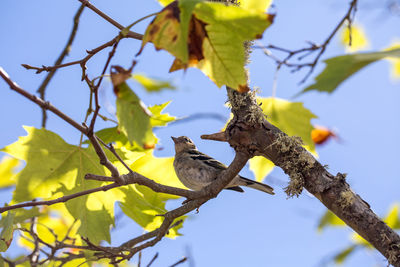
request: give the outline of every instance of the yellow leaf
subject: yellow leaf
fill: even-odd
[[[19,165],[19,160],[15,158],[5,156],[1,159],[0,164],[0,188],[8,187],[14,185],[15,183],[14,177],[15,175],[15,170]]]
[[[143,74],[133,74],[132,77],[135,80],[141,85],[149,92],[158,92],[162,90],[163,89],[177,89],[170,82],[157,79],[151,78]]]
[[[388,59],[392,66],[391,67],[391,77],[394,79],[400,79],[400,58],[392,57],[388,58]],[[396,49],[396,48],[400,48],[400,41],[395,41],[387,50]]]
[[[240,2],[240,7],[245,9],[252,10],[259,12],[266,12],[267,9],[271,6],[272,2],[272,0],[243,0],[241,1]]]
[[[162,184],[181,188],[185,188],[183,184],[179,180],[176,175],[173,166],[174,157],[155,157],[151,151],[146,153],[146,155],[136,161],[130,166],[132,170],[137,172],[157,182]]]
[[[269,160],[264,157],[260,156],[255,156],[249,160],[250,169],[254,174],[257,182],[262,182],[267,175],[272,171],[275,165]]]
[[[356,233],[355,232],[352,236],[352,241],[353,239],[354,243],[361,245],[367,248],[371,249],[373,248],[371,244],[358,234]]]
[[[125,196],[123,200],[119,203],[121,208],[123,212],[141,226],[147,231],[152,231],[160,227],[164,219],[162,216],[158,216],[166,213],[167,211],[165,208],[165,198],[160,194],[153,191],[149,188],[144,186],[132,185],[127,188],[122,188],[121,190]],[[176,231],[183,226],[181,224],[169,230],[169,236],[167,237],[173,238],[180,234]],[[179,219],[183,219],[186,217],[184,216]]]
[[[318,231],[322,231],[325,227],[330,226],[343,227],[347,225],[342,221],[342,220],[329,210],[326,210],[325,214],[321,217],[319,223],[318,227]]]
[[[283,99],[275,98],[258,98],[257,101],[260,105],[262,109],[264,114],[267,116],[267,120],[279,128],[284,132],[290,136],[299,136],[303,141],[306,149],[308,149],[312,154],[316,153],[315,149],[315,145],[311,138],[311,134],[313,127],[311,124],[311,119],[318,117],[309,110],[303,106],[303,103],[299,102],[291,102]]]
[[[400,224],[399,209],[399,204],[397,203],[391,207],[389,212],[387,216],[384,218],[384,222],[391,228],[393,229],[397,229],[400,228]]]
[[[369,46],[369,42],[363,29],[360,25],[357,25],[353,24],[350,31],[349,27],[345,26],[344,27],[341,32],[341,41],[342,45],[344,45],[347,52],[355,52],[360,50],[367,49]],[[351,38],[351,46],[349,46],[350,42],[350,36]]]
[[[163,6],[165,6],[173,2],[175,0],[158,0],[159,3]]]

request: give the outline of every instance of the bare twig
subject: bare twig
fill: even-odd
[[[98,96],[98,90],[103,79],[103,77],[110,63],[112,58],[114,55],[117,47],[121,38],[118,38],[114,44],[113,43],[113,48],[110,52],[105,64],[103,68],[103,70],[98,81],[96,85],[93,89],[92,92],[94,96],[95,102],[95,108],[91,121],[89,128],[89,132],[93,134],[95,122],[100,109],[99,101]],[[121,37],[123,36],[118,36]]]
[[[14,82],[11,80],[9,76],[1,66],[0,69],[0,75],[3,79],[10,87],[13,90],[27,98],[41,107],[51,111],[52,112],[62,119],[81,132],[85,134],[87,133],[87,128],[81,125],[65,114],[52,105],[51,106],[50,102],[46,102],[43,100],[29,93],[20,87]]]
[[[122,31],[122,30],[126,28],[114,20],[98,9],[87,0],[79,0],[82,4],[86,6],[104,19]],[[129,31],[126,36],[130,38],[141,40],[142,40],[143,36],[142,34],[137,33],[130,31]]]
[[[150,267],[153,263],[158,257],[159,253],[157,252],[150,261],[147,266],[148,267]]]
[[[95,188],[75,193],[70,195],[66,195],[62,197],[53,200],[43,201],[32,201],[13,205],[2,207],[0,207],[0,213],[2,213],[6,211],[24,207],[43,206],[43,205],[48,206],[58,203],[65,202],[72,199],[85,195],[101,191],[107,191],[111,189],[116,187],[120,187],[121,185],[117,183],[112,183],[114,184],[111,184]]]
[[[64,48],[59,56],[56,61],[54,65],[60,65],[64,59],[68,54],[70,52],[71,46],[75,38],[77,31],[79,23],[79,19],[83,11],[85,6],[81,5],[79,9],[77,11],[73,19],[73,27],[67,42]],[[52,69],[46,76],[42,83],[39,87],[37,91],[38,92],[41,99],[45,100],[45,91],[50,81],[53,77],[57,69]],[[47,115],[46,109],[42,108],[42,127],[44,128],[46,127]]]
[[[122,163],[127,170],[131,173],[134,172],[131,169],[125,162],[118,154],[115,149],[112,143],[108,144],[108,145],[102,141],[99,137],[96,137],[102,144],[105,147],[111,152],[112,152],[115,157]]]
[[[22,64],[22,66],[29,70],[30,69],[36,70],[36,73],[40,73],[44,71],[50,72],[55,70],[61,68],[74,65],[80,65],[82,69],[82,78],[80,79],[84,80],[86,76],[86,64],[93,56],[101,51],[106,48],[114,45],[115,42],[119,39],[119,35],[118,35],[111,40],[105,43],[94,49],[90,50],[87,51],[88,55],[82,59],[62,64],[51,66],[34,67],[27,64]]]
[[[349,8],[344,16],[332,31],[321,45],[309,42],[310,46],[296,50],[292,50],[280,47],[274,45],[262,46],[254,46],[254,48],[261,48],[267,56],[273,59],[277,65],[277,71],[281,66],[285,66],[292,69],[292,73],[298,71],[306,67],[309,69],[304,78],[300,82],[300,84],[304,83],[309,77],[313,72],[316,66],[327,47],[330,42],[337,33],[343,24],[347,21],[350,28],[357,8],[357,0],[351,0]],[[314,59],[310,62],[304,63],[293,63],[289,61],[295,56],[298,56],[297,60],[301,60],[317,51],[318,52]],[[280,59],[272,54],[271,49],[286,53],[287,53],[286,57]]]
[[[142,252],[139,252],[138,257],[138,267],[141,267],[141,264]]]
[[[93,132],[94,131],[89,131],[88,127],[85,124],[81,125],[65,114],[56,108],[48,102],[46,102],[39,98],[29,93],[20,87],[15,83],[11,80],[7,73],[0,67],[0,75],[6,82],[10,87],[13,90],[24,96],[33,102],[46,109],[51,111],[62,119],[87,136],[91,142],[100,160],[100,163],[109,169],[116,181],[121,182],[119,179],[119,173],[116,167],[109,161],[101,147],[98,141]]]
[[[185,257],[183,258],[177,262],[171,265],[170,267],[174,267],[178,265],[187,261],[187,257]]]
[[[148,187],[154,191],[157,192],[175,195],[185,197],[191,199],[197,198],[203,196],[196,191],[191,191],[184,189],[163,185],[155,182],[136,172],[132,172],[127,174],[121,175],[121,179],[123,180],[125,185],[128,184],[134,184],[143,185]],[[84,178],[89,180],[106,181],[113,181],[112,177],[103,176],[92,174],[86,174]]]

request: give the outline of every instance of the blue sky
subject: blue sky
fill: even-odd
[[[153,266],[168,266],[190,253],[195,266],[319,266],[331,256],[351,243],[349,229],[329,229],[317,234],[318,219],[326,210],[319,201],[305,191],[299,198],[287,199],[282,189],[289,179],[277,168],[266,181],[275,187],[276,195],[272,196],[249,189],[243,194],[227,191],[202,206],[198,214],[192,213],[181,231],[183,235],[175,240],[165,239],[156,246],[143,252],[144,262],[150,260],[156,251],[161,254]],[[306,72],[292,73],[284,67],[279,73],[277,83],[277,97],[303,102],[306,107],[319,117],[311,122],[336,129],[342,141],[329,143],[317,149],[322,164],[328,164],[332,173],[341,172],[348,173],[348,180],[354,191],[366,200],[377,214],[385,215],[392,204],[399,200],[398,152],[400,148],[398,140],[400,128],[398,121],[400,92],[399,84],[390,79],[388,62],[382,61],[373,64],[345,82],[331,95],[311,92],[295,99],[291,97],[308,85],[325,65],[321,62],[305,85],[297,85]],[[20,86],[33,93],[46,75],[25,70],[20,64],[25,63],[35,66],[52,65],[66,42],[72,25],[72,17],[80,4],[78,0],[39,1],[2,0],[0,12],[0,64]],[[175,116],[182,117],[204,112],[217,113],[228,118],[230,113],[224,105],[227,97],[224,89],[219,89],[197,69],[167,74],[173,59],[167,52],[156,52],[152,45],[147,45],[134,71],[173,81],[179,89],[175,91],[165,91],[158,94],[148,94],[138,86],[132,86],[146,105],[158,104],[173,100],[166,111]],[[347,1],[275,1],[277,15],[274,25],[265,32],[262,42],[292,49],[303,48],[307,41],[322,42],[343,16],[348,6]],[[41,113],[38,107],[9,89],[4,82],[0,81],[0,148],[13,142],[24,133],[22,125],[40,127]],[[201,140],[199,135],[217,132],[224,124],[218,120],[205,119],[172,125],[156,131],[161,140],[157,156],[172,156],[174,152],[170,136],[187,135],[193,139],[200,150],[228,164],[234,156],[233,150],[226,144]],[[88,101],[87,87],[80,80],[80,68],[76,66],[59,70],[47,89],[47,100],[76,120],[83,121]],[[383,49],[400,36],[399,26],[400,18],[390,15],[381,8],[362,2],[355,20],[363,25],[371,41],[370,51]],[[112,39],[119,31],[87,8],[83,13],[75,42],[65,62],[83,58],[87,49],[92,49]],[[122,24],[127,25],[141,17],[161,9],[156,0],[137,1],[129,0],[106,1],[96,0],[92,4]],[[259,51],[253,51],[250,72],[251,85],[259,87],[261,96],[267,97],[271,95],[275,67],[274,62]],[[138,40],[124,40],[120,45],[112,63],[128,67],[141,45]],[[385,266],[385,260],[374,251],[357,251],[344,266]],[[79,142],[79,132],[56,117],[50,114],[47,128],[60,134],[67,141],[74,144]],[[120,229],[113,232],[112,243],[118,244],[130,237],[140,235],[143,231],[129,219],[124,218],[116,224]],[[93,77],[99,74],[107,56],[108,50],[94,57],[88,64],[88,74]],[[338,39],[334,38],[322,59],[345,53]],[[101,87],[101,103],[113,102],[111,84],[106,80]],[[149,20],[137,25],[133,30],[143,33]],[[9,191],[2,191],[0,197],[2,203],[10,199]],[[246,167],[240,174],[253,179],[252,173]],[[169,208],[176,207],[180,202],[168,203]],[[98,130],[108,125],[99,121]]]

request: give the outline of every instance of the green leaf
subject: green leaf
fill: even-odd
[[[97,136],[106,143],[114,143],[114,147],[117,148],[123,148],[126,150],[139,152],[140,151],[145,151],[145,149],[141,146],[140,146],[136,143],[135,142],[131,143],[123,132],[119,131],[117,127],[112,127],[110,128],[105,128],[96,132],[96,136]],[[131,158],[128,155],[127,158]]]
[[[344,81],[352,75],[361,69],[374,62],[381,59],[389,57],[400,57],[400,48],[385,51],[368,53],[361,53],[346,55],[335,57],[325,60],[326,66],[325,68],[315,79],[316,82],[304,89],[300,94],[309,91],[314,90],[331,93]]]
[[[6,216],[4,217],[2,215],[2,222],[0,225],[2,229],[0,233],[0,252],[3,252],[7,250],[10,245],[11,242],[13,237],[13,233],[14,227],[13,228],[15,214],[12,212],[8,212]]]
[[[162,90],[163,89],[175,89],[177,88],[170,83],[171,82],[159,80],[151,78],[148,77],[142,74],[133,74],[132,77],[135,80],[149,92],[157,92]]]
[[[14,177],[16,172],[15,170],[19,167],[20,163],[18,159],[13,158],[5,156],[1,159],[0,164],[0,188],[3,188],[11,186],[15,184],[15,182]]]
[[[321,218],[318,227],[318,231],[322,231],[326,226],[338,226],[342,227],[347,225],[339,218],[333,213],[329,210],[328,209],[322,217]]]
[[[151,42],[155,45],[156,49],[165,49],[177,58],[171,67],[170,71],[191,67],[196,67],[203,71],[217,86],[227,85],[240,91],[248,91],[247,79],[244,67],[245,61],[244,41],[261,38],[263,32],[272,22],[274,17],[259,11],[259,4],[257,8],[245,9],[239,7],[196,0],[181,0],[177,2],[173,2],[162,10],[147,28],[143,41],[141,51],[146,43]]]
[[[334,256],[334,262],[337,264],[343,264],[345,260],[349,257],[351,253],[355,251],[355,249],[359,246],[355,245],[352,245],[350,246],[337,254],[337,255]]]
[[[47,198],[52,196],[52,191],[56,190],[62,182],[69,187],[73,187],[77,176],[76,172],[71,171],[77,169],[69,159],[81,153],[83,149],[65,143],[63,139],[54,133],[43,129],[39,130],[32,127],[23,127],[27,132],[27,136],[19,137],[18,141],[2,149],[5,152],[18,159],[26,161],[26,167],[15,177],[18,181],[14,193],[13,199],[17,202],[27,201],[38,197]]]
[[[290,102],[286,100],[277,98],[258,98],[257,101],[260,104],[264,114],[267,115],[267,120],[277,127],[290,136],[299,136],[303,141],[309,151],[315,154],[315,145],[311,138],[311,131],[314,129],[310,121],[314,118],[318,118],[311,111],[305,108],[301,102]]]
[[[390,228],[395,229],[400,229],[399,210],[399,204],[394,204],[390,209],[389,213],[388,214],[384,219],[384,221]]]
[[[96,137],[97,136],[106,143],[115,143],[115,148],[124,148],[128,150],[135,151],[144,151],[144,147],[140,146],[135,142],[129,142],[129,141],[125,134],[116,127],[110,128],[105,128],[97,132],[96,133]],[[171,101],[161,104],[148,107],[148,109],[152,114],[150,118],[150,124],[151,128],[165,126],[169,123],[175,121],[177,117],[171,116],[167,113],[162,113],[163,110],[169,105]],[[132,158],[132,155],[125,155],[130,159]],[[125,154],[129,152],[125,152]]]
[[[14,210],[13,215],[14,213],[14,221],[13,219],[14,224],[21,223],[25,222],[25,221],[34,217],[38,217],[44,214],[40,212],[38,207],[34,207],[30,209],[18,209]],[[0,227],[5,223],[4,221],[6,218],[7,217],[2,217],[0,221]]]
[[[125,194],[124,200],[119,203],[121,208],[123,212],[137,223],[147,231],[151,231],[156,229],[160,226],[163,221],[163,217],[158,215],[166,214],[167,210],[165,208],[165,200],[160,194],[156,193],[149,188],[148,187],[135,185],[136,186],[130,186],[127,188],[123,188],[122,190]],[[180,234],[176,231],[183,226],[181,224],[176,227],[170,230],[168,236],[172,238],[176,237],[176,236]],[[176,219],[183,219],[183,217]]]
[[[272,171],[275,165],[269,160],[264,157],[260,156],[255,156],[249,160],[250,170],[254,173],[256,180],[257,181],[262,182],[267,175]]]
[[[70,194],[100,186],[101,182],[95,181],[85,180],[84,175],[88,173],[94,173],[100,175],[106,175],[109,173],[104,167],[99,164],[98,156],[92,147],[84,148],[68,144],[58,135],[50,131],[43,129],[37,129],[30,127],[24,127],[28,134],[28,136],[20,137],[18,141],[4,148],[3,151],[21,160],[26,160],[26,167],[18,174],[16,178],[18,182],[14,192],[13,201],[18,202],[27,201],[36,198],[40,198],[45,199],[51,197],[56,193],[61,192],[65,194]],[[87,237],[94,242],[98,242],[102,238],[109,241],[109,230],[112,223],[111,216],[115,199],[111,197],[104,196],[95,203],[99,206],[93,208],[87,200],[89,196],[84,196],[68,201],[67,206],[69,212],[77,219],[81,222],[79,232]],[[92,195],[105,194],[109,192],[99,192]],[[110,159],[115,161],[110,154],[108,154]],[[91,227],[97,231],[96,233],[90,229]]]
[[[252,10],[248,10],[233,6],[229,6],[219,3],[202,2],[195,7],[194,14],[196,18],[206,25],[205,29],[208,37],[203,39],[202,48],[204,59],[199,60],[195,67],[200,69],[219,87],[226,85],[241,91],[246,91],[247,83],[247,78],[244,67],[245,63],[245,53],[243,43],[245,41],[260,38],[265,29],[272,23],[273,17],[265,13]]]
[[[156,105],[149,107],[150,112],[151,110],[152,115],[150,121],[152,127],[156,127],[165,126],[169,123],[176,120],[176,117],[172,116],[171,116],[167,113],[162,114],[161,112],[169,105],[171,101],[169,101],[167,102],[162,104]]]
[[[77,232],[81,236],[89,238],[89,240],[95,244],[99,244],[103,240],[104,240],[111,244],[110,227],[114,225],[113,210],[113,205],[118,198],[111,197],[113,192],[97,192],[92,194],[69,200],[65,204],[70,214],[76,219],[80,220],[81,224]],[[63,184],[57,192],[61,192],[65,195],[69,195],[100,186],[99,182],[93,181],[87,181],[76,185],[76,187],[68,190]],[[95,204],[95,208],[91,207]],[[98,205],[102,205],[99,209]],[[118,189],[113,189],[114,191]]]
[[[125,134],[130,142],[135,142],[139,145],[145,148],[152,148],[156,145],[157,140],[152,131],[150,120],[152,114],[134,92],[129,87],[125,82],[115,86],[114,92],[115,91],[117,98],[116,102],[117,116],[119,123],[119,130]]]

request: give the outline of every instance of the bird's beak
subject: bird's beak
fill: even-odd
[[[171,136],[171,138],[174,142],[176,145],[177,141],[178,138]]]

